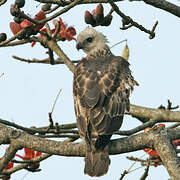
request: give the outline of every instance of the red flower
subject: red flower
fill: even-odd
[[[16,154],[16,156],[24,160],[30,160],[41,155],[43,153],[41,152],[36,151],[26,148],[24,148],[25,154],[24,156],[23,156]],[[31,164],[28,169],[28,170],[33,171],[37,170],[39,168],[40,164],[41,163],[37,162],[32,164]]]
[[[6,170],[13,168],[14,164],[13,162],[9,161],[9,162],[5,168],[3,169]],[[1,157],[0,160],[2,159]],[[6,149],[7,151],[7,148]]]
[[[6,170],[13,168],[14,164],[14,163],[10,161],[6,167],[3,169]]]
[[[13,168],[14,164],[14,163],[10,161],[4,169],[5,170],[7,170]],[[1,157],[0,160],[2,159]]]
[[[45,12],[44,11],[40,11],[38,14],[37,13],[34,19],[34,20],[39,21],[40,21],[46,18]],[[43,29],[44,24],[43,24],[39,26],[38,25],[35,29],[34,27],[34,31],[39,31],[42,27]]]
[[[33,23],[26,19],[24,19],[20,24],[14,23],[16,22],[11,22],[10,24],[10,28],[14,35],[18,33],[19,31],[32,25],[33,25]],[[45,13],[44,11],[40,11],[40,12],[36,14],[34,20],[38,21],[42,20],[46,18]],[[44,25],[43,23],[42,25],[40,25],[34,28],[33,30],[35,31],[39,31]]]
[[[42,153],[43,152],[39,152],[26,148],[24,148],[25,154],[25,156],[23,156],[16,154],[16,156],[17,156],[24,160],[30,160],[36,157],[41,155]]]
[[[10,22],[10,28],[12,32],[14,35],[18,33],[22,28],[21,28],[20,24],[18,24],[14,22]]]
[[[66,23],[65,25],[61,18],[59,18],[60,26],[60,37],[64,38],[69,41],[74,40],[75,40],[74,36],[76,35],[76,31],[74,27],[70,26],[71,27],[67,27]],[[57,20],[53,20],[53,24],[55,25],[59,22]]]
[[[20,24],[21,29],[27,28],[28,27],[32,25],[33,25],[33,23],[26,19],[24,19]]]
[[[58,20],[54,19],[56,20],[53,20],[53,23],[56,27],[56,25],[59,21],[60,24],[59,36],[62,38],[64,38],[64,39],[69,41],[73,40],[77,40],[73,37],[76,35],[76,31],[74,27],[70,26],[71,27],[67,27],[67,24],[64,23],[60,17],[58,22]],[[44,28],[39,31],[44,32],[46,33],[47,32],[46,28]],[[51,30],[51,34],[54,34],[55,30],[55,28]],[[33,42],[31,46],[33,47],[36,43],[37,42]],[[40,37],[42,37],[45,35],[40,34]]]

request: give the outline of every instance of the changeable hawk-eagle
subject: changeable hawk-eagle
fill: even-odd
[[[129,63],[124,59],[122,57],[113,55],[107,44],[107,39],[102,33],[98,32],[92,28],[88,27],[79,34],[77,38],[77,50],[81,49],[88,55],[78,63],[75,69],[73,87],[74,101],[75,111],[77,119],[77,123],[80,137],[84,139],[86,143],[86,148],[85,167],[84,172],[91,176],[100,176],[106,174],[110,163],[109,156],[106,146],[109,142],[111,137],[114,132],[118,131],[122,123],[125,111],[129,111],[130,104],[129,101],[129,95],[131,90],[133,90],[133,86],[139,84],[134,79],[129,68]]]

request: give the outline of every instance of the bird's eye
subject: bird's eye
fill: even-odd
[[[90,36],[88,39],[87,37],[87,42],[91,43],[93,40],[92,36],[91,38]]]

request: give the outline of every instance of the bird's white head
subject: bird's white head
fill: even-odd
[[[77,38],[77,42],[76,47],[78,50],[81,49],[87,54],[90,54],[99,50],[100,49],[101,49],[107,46],[106,43],[108,43],[108,41],[106,37],[101,33],[90,27],[88,27],[81,32],[80,33]]]

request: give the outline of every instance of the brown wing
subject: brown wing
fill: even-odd
[[[73,89],[74,97],[75,111],[77,118],[79,133],[81,137],[85,137],[86,133],[91,133],[90,136],[105,135],[111,134],[116,131],[120,128],[125,110],[129,111],[129,93],[130,91],[136,83],[131,75],[129,68],[129,63],[125,60],[120,57],[113,56],[111,59],[104,61],[91,61],[83,60],[77,65],[74,76],[74,80]]]

